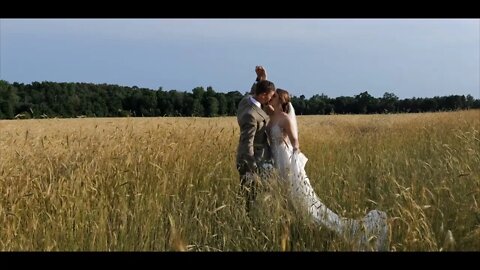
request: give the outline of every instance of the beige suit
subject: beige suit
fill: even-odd
[[[237,167],[241,175],[243,175],[247,172],[254,172],[266,162],[271,163],[271,154],[270,145],[268,139],[266,127],[270,117],[260,108],[255,105],[250,99],[250,96],[245,96],[240,102],[237,111],[237,120],[240,127],[240,137],[237,152]]]

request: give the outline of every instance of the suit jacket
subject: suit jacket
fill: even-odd
[[[237,113],[237,120],[240,127],[240,137],[237,152],[237,166],[246,166],[246,170],[253,172],[266,161],[271,162],[271,153],[270,144],[268,139],[266,127],[270,117],[260,108],[258,108],[250,99],[248,95],[239,102]]]

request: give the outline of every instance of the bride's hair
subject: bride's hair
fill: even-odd
[[[288,105],[290,101],[290,97],[289,92],[283,89],[277,88],[276,92],[277,92],[278,95],[281,102],[282,110],[284,112],[288,114],[289,112],[289,105]]]

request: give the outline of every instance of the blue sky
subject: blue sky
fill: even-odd
[[[0,78],[7,81],[29,83],[33,81],[77,82],[105,83],[168,90],[190,91],[197,86],[212,86],[216,91],[223,92],[238,90],[242,93],[248,91],[255,77],[254,68],[257,64],[267,67],[269,78],[279,87],[289,90],[293,95],[310,97],[315,94],[323,93],[331,97],[355,95],[365,91],[376,97],[382,96],[384,92],[392,92],[401,98],[442,96],[454,94],[465,95],[470,94],[480,99],[480,20],[476,19],[0,19]]]

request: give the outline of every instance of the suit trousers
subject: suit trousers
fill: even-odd
[[[263,185],[262,182],[269,180],[273,174],[273,166],[270,162],[266,162],[261,165],[257,170],[253,171],[248,167],[246,162],[237,164],[237,169],[240,175],[240,183],[241,191],[246,201],[245,207],[247,212],[250,212],[259,191]]]

